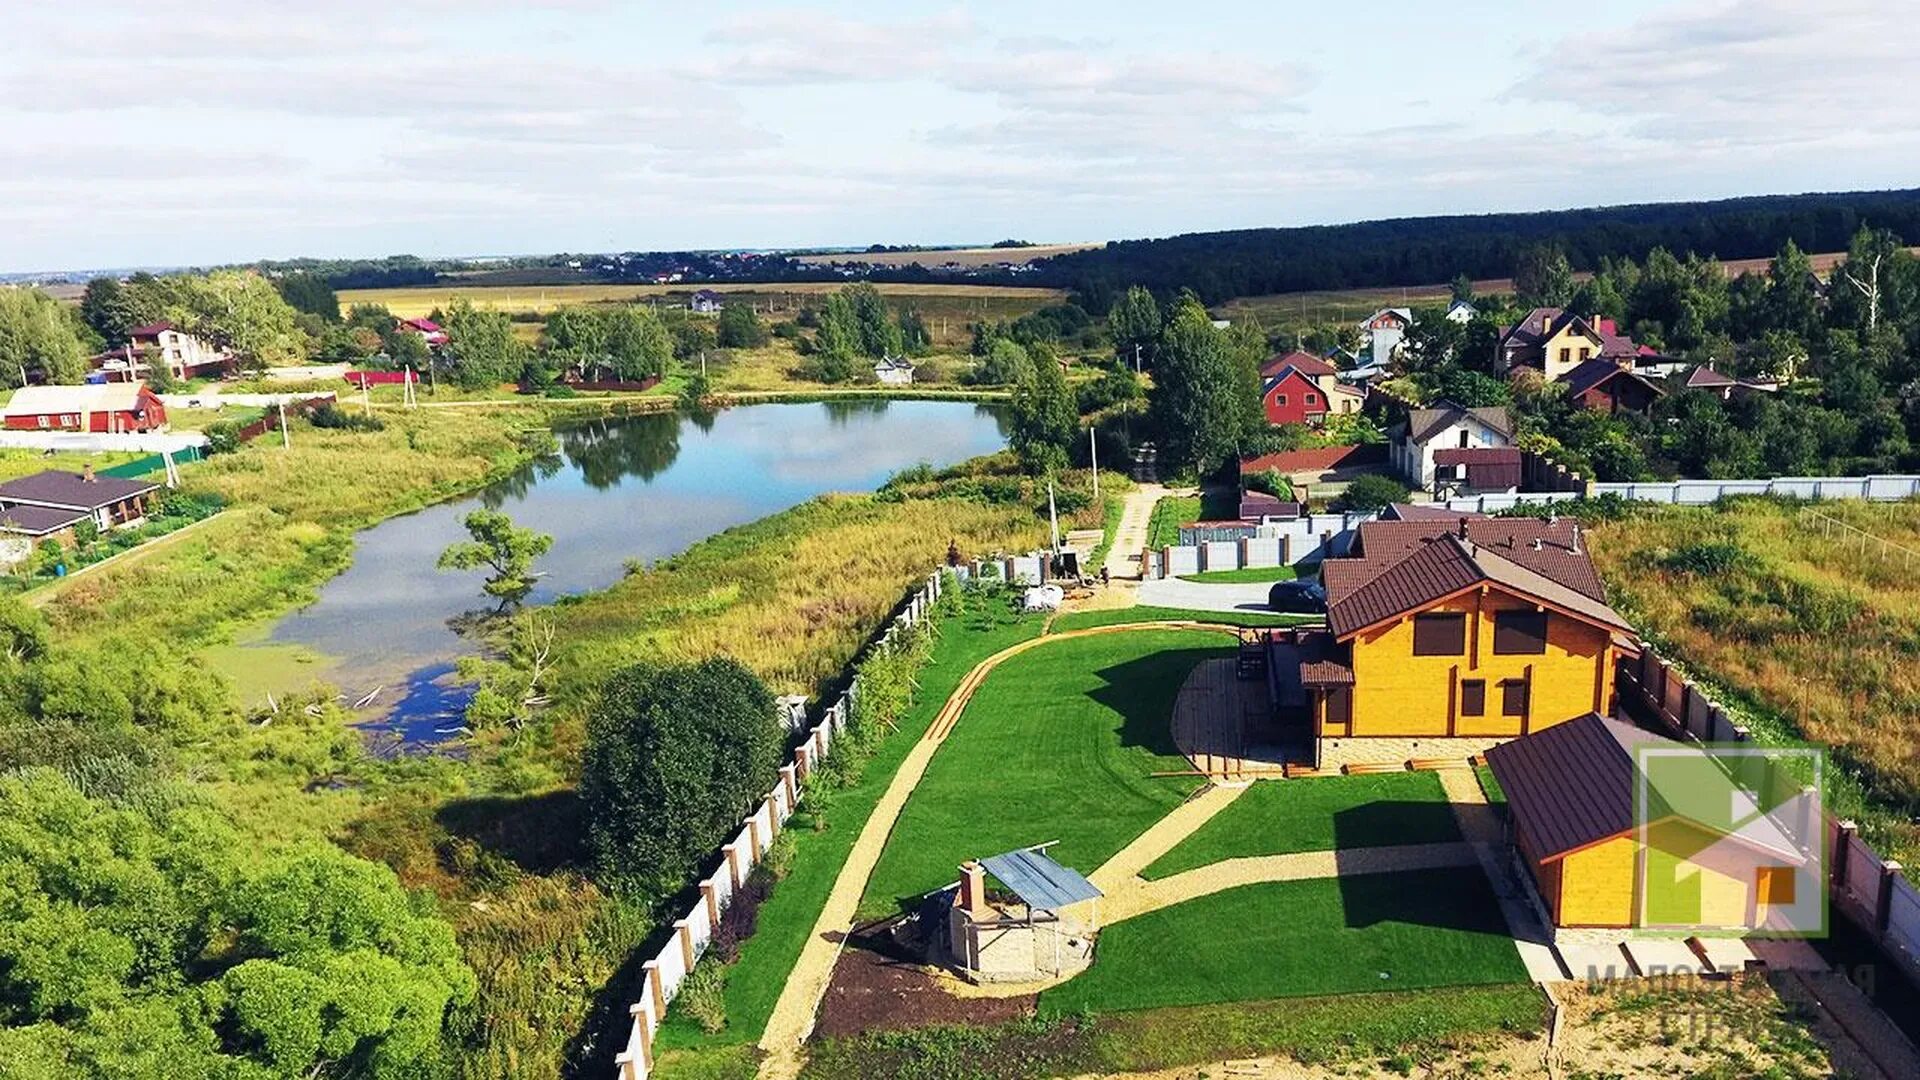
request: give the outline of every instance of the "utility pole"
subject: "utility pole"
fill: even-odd
[[[1093,496],[1096,502],[1099,500],[1099,481],[1097,457],[1097,445],[1094,428],[1089,426],[1089,441],[1090,463],[1092,472]]]
[[[1049,505],[1049,514],[1053,554],[1057,556],[1061,548],[1053,481],[1050,477],[1048,483]]]

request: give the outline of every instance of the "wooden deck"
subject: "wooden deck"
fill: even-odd
[[[1172,727],[1175,744],[1197,772],[1215,780],[1240,780],[1284,776],[1285,754],[1277,743],[1266,679],[1237,679],[1235,659],[1226,658],[1204,661],[1194,669],[1176,697]]]

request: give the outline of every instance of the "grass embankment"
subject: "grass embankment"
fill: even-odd
[[[98,472],[148,455],[141,452],[111,451],[88,453],[64,451],[51,453],[38,450],[22,449],[0,449],[0,482],[51,470],[80,472],[89,464]]]
[[[1210,571],[1178,576],[1179,580],[1198,583],[1219,584],[1269,583],[1295,579],[1299,575],[1293,566],[1277,566],[1273,567],[1244,567],[1235,569]]]
[[[755,1044],[856,839],[899,766],[963,678],[978,662],[1041,631],[1042,619],[1035,615],[1017,615],[1004,597],[979,597],[955,592],[939,606],[931,657],[919,673],[913,701],[895,728],[884,737],[854,784],[834,792],[823,816],[804,808],[791,822],[788,833],[796,838],[792,869],[758,911],[756,933],[742,945],[739,960],[728,968],[725,992],[727,1024],[721,1032],[707,1033],[678,1010],[671,1010],[659,1036],[663,1077],[706,1076],[706,1071],[741,1059],[735,1049]]]
[[[1487,881],[1478,866],[1264,883],[1230,889],[1144,914],[1101,931],[1097,961],[1086,972],[1041,995],[1041,1009],[1048,1013],[1097,1012],[1368,991],[1524,982],[1527,975]]]
[[[1531,985],[1456,987],[1445,991],[1386,992],[1144,1010],[1091,1017],[1058,1017],[990,1028],[952,1026],[825,1041],[815,1045],[803,1076],[811,1080],[914,1080],[925,1078],[1037,1080],[1044,1077],[1145,1072],[1266,1055],[1286,1055],[1307,1063],[1330,1063],[1345,1072],[1345,1063],[1383,1057],[1393,1070],[1407,1076],[1420,1063],[1486,1035],[1539,1031],[1545,1023],[1545,1000]]]
[[[1896,545],[1920,553],[1920,502],[1885,504],[1843,501],[1808,505],[1744,498],[1717,508],[1639,508],[1624,519],[1594,526],[1590,545],[1614,602],[1649,641],[1711,685],[1714,697],[1769,742],[1809,739],[1830,745],[1842,769],[1828,769],[1830,808],[1859,820],[1863,833],[1884,855],[1920,863],[1920,704],[1920,557],[1821,521],[1822,514]]]
[[[1151,772],[1184,768],[1168,726],[1174,696],[1195,664],[1230,650],[1230,640],[1208,631],[1156,629],[1059,641],[1010,658],[982,683],[909,799],[873,874],[860,910],[863,917],[884,915],[953,879],[961,861],[1055,840],[1049,855],[1086,873],[1092,871],[1187,797],[1199,782],[1190,778],[1153,778]]]
[[[1179,544],[1179,526],[1198,520],[1202,504],[1199,496],[1166,496],[1157,501],[1149,518],[1147,547],[1156,549]]]
[[[1144,871],[1142,877],[1155,879],[1232,858],[1393,845],[1456,841],[1462,838],[1438,775],[1428,771],[1258,782]]]
[[[1323,616],[1247,611],[1226,612],[1137,605],[1136,606],[1063,613],[1056,618],[1052,626],[1053,631],[1061,631],[1138,622],[1163,622],[1182,621],[1248,627],[1284,627],[1325,622]]]

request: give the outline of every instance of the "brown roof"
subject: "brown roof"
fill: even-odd
[[[1596,358],[1579,365],[1561,377],[1559,381],[1567,386],[1569,395],[1577,396],[1604,384],[1613,378],[1624,377],[1639,382],[1655,395],[1664,395],[1664,391],[1633,371],[1622,367],[1612,359]]]
[[[1533,517],[1501,518],[1457,514],[1447,517],[1424,517],[1413,520],[1363,522],[1358,528],[1354,552],[1367,561],[1398,559],[1444,533],[1453,532],[1481,547],[1493,550],[1517,563],[1592,598],[1604,601],[1606,591],[1589,557],[1582,550],[1578,523],[1569,517],[1549,521]],[[1339,563],[1358,560],[1328,559],[1322,569]]]
[[[34,503],[93,510],[157,489],[160,485],[153,482],[100,477],[89,480],[78,473],[50,470],[0,483],[0,504],[15,502]]]
[[[1305,471],[1322,472],[1337,468],[1382,462],[1387,459],[1387,446],[1383,443],[1364,443],[1277,452],[1244,459],[1240,462],[1243,475],[1261,472],[1271,469],[1286,473]]]
[[[1547,545],[1536,551],[1530,545],[1501,549],[1473,542],[1454,531],[1442,531],[1438,536],[1423,540],[1409,555],[1376,554],[1357,560],[1326,559],[1321,576],[1328,592],[1328,627],[1341,639],[1480,584],[1487,584],[1557,609],[1576,618],[1625,632],[1632,628],[1598,596],[1588,594],[1517,560],[1522,557],[1541,568],[1563,573],[1583,564],[1586,577],[1593,574],[1590,561],[1583,553],[1563,552],[1561,557],[1547,558]],[[1351,562],[1374,563],[1376,567],[1334,568]],[[1423,523],[1384,523],[1390,525],[1427,525]],[[1377,551],[1380,545],[1368,544],[1368,551]]]
[[[1299,640],[1300,680],[1303,685],[1313,686],[1353,685],[1355,681],[1349,658],[1349,648],[1324,632],[1303,634]]]
[[[1522,452],[1518,447],[1470,447],[1466,448],[1442,448],[1435,451],[1435,463],[1439,465],[1486,465],[1491,464],[1520,465]]]
[[[25,534],[32,536],[44,536],[58,531],[85,519],[90,515],[87,511],[62,508],[21,505],[0,509],[0,531]]]
[[[1636,771],[1633,751],[1637,746],[1672,742],[1650,732],[1591,713],[1489,749],[1486,755],[1516,823],[1532,843],[1534,856],[1545,861],[1630,830],[1635,826]]]
[[[1287,518],[1298,518],[1302,508],[1298,501],[1284,501],[1273,495],[1262,492],[1247,492],[1242,495],[1239,506],[1239,513],[1242,520],[1252,519],[1268,516]]]
[[[1295,350],[1282,355],[1276,355],[1263,362],[1260,370],[1263,377],[1272,377],[1288,367],[1296,369],[1309,378],[1320,376],[1337,374],[1337,369],[1333,365],[1318,357],[1300,350]]]
[[[1702,365],[1695,368],[1687,377],[1684,385],[1689,388],[1716,388],[1733,386],[1737,384],[1736,380],[1719,372],[1709,365]]]
[[[1420,443],[1425,442],[1439,431],[1467,416],[1475,418],[1499,433],[1511,437],[1514,429],[1508,410],[1502,406],[1467,408],[1446,400],[1440,400],[1433,407],[1413,410],[1408,413],[1408,431],[1413,442]]]

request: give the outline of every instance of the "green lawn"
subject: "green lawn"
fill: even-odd
[[[931,659],[919,676],[919,694],[895,731],[887,736],[854,785],[836,792],[827,815],[829,828],[811,832],[804,812],[792,820],[797,843],[791,871],[759,909],[756,932],[742,945],[739,959],[728,971],[725,994],[729,1026],[713,1036],[672,1008],[658,1038],[661,1049],[707,1049],[757,1041],[856,838],[900,765],[964,675],[986,657],[1039,632],[1042,622],[1038,616],[1014,616],[1005,603],[976,599],[970,609],[941,619]],[[682,1054],[675,1075],[700,1075],[701,1055]]]
[[[1504,806],[1506,802],[1506,797],[1491,768],[1486,766],[1478,766],[1475,770],[1480,785],[1490,804],[1497,806]]]
[[[1246,611],[1226,612],[1137,605],[1124,608],[1112,608],[1062,614],[1055,619],[1052,627],[1055,632],[1101,626],[1135,623],[1182,621],[1245,627],[1283,627],[1324,622],[1324,616]]]
[[[1148,526],[1148,547],[1156,549],[1179,544],[1179,526],[1199,519],[1203,501],[1199,497],[1169,496],[1161,499],[1155,504]]]
[[[1235,888],[1142,915],[1102,931],[1091,969],[1040,997],[1044,1013],[1099,1012],[1352,992],[1523,982],[1527,976],[1484,875],[1475,867],[1257,884]]]
[[[1151,880],[1231,858],[1375,846],[1457,841],[1461,837],[1440,781],[1433,772],[1404,772],[1257,782],[1231,804],[1145,870],[1144,876]]]
[[[1186,767],[1171,742],[1170,719],[1173,700],[1190,669],[1203,659],[1231,655],[1231,639],[1211,631],[1155,629],[1054,642],[1010,659],[987,677],[910,798],[874,873],[861,907],[862,916],[878,916],[955,879],[962,860],[1055,840],[1051,854],[1067,865],[1089,873],[1183,800],[1199,783],[1193,778],[1150,778],[1150,772]]]
[[[1229,584],[1275,582],[1295,579],[1298,575],[1294,567],[1288,566],[1250,567],[1226,570],[1207,571],[1193,574],[1179,575],[1179,580],[1200,583]]]

